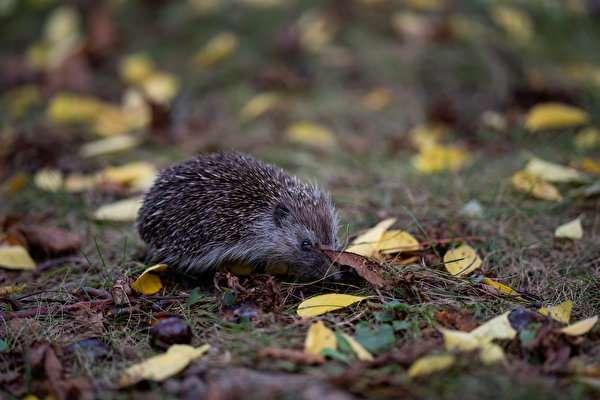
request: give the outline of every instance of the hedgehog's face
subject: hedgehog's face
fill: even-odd
[[[322,279],[337,279],[339,275],[339,267],[330,261],[324,254],[312,251],[308,248],[318,248],[324,245],[336,250],[339,246],[336,235],[337,221],[330,200],[322,197],[321,201],[315,203],[303,204],[300,209],[294,209],[291,205],[277,204],[273,216],[275,235],[272,251],[278,261],[289,266],[292,274],[301,280]]]

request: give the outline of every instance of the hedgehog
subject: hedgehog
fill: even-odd
[[[242,153],[230,152],[200,155],[161,171],[151,189],[147,192],[137,218],[137,230],[148,247],[146,263],[166,263],[180,271],[196,275],[215,270],[220,266],[237,263],[252,265],[252,272],[263,272],[284,266],[287,271],[301,280],[320,279],[339,279],[339,268],[321,253],[313,250],[324,245],[335,250],[339,248],[337,236],[337,217],[330,195],[313,183],[306,184],[282,170]]]

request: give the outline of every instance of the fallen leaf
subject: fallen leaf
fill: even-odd
[[[381,240],[384,232],[388,230],[397,220],[394,218],[390,218],[380,222],[374,227],[370,229],[356,238],[346,250],[348,252],[358,254],[363,256],[370,257],[376,254],[379,243]]]
[[[42,190],[49,192],[57,192],[63,188],[63,176],[62,172],[56,169],[44,168],[37,171],[34,177],[34,183],[36,187]]]
[[[35,270],[36,264],[31,257],[25,248],[21,246],[9,246],[5,247],[0,247],[0,266],[7,269],[18,270]]]
[[[140,187],[140,183],[149,181],[151,184],[156,176],[158,169],[153,164],[146,162],[132,162],[119,166],[110,166],[99,172],[97,176],[100,180],[105,179],[114,181],[124,185],[135,187]]]
[[[549,316],[553,319],[559,322],[565,323],[569,323],[572,306],[572,301],[570,300],[549,308],[543,307],[537,310],[541,314],[545,316]]]
[[[513,339],[517,333],[511,324],[508,317],[510,312],[505,313],[493,318],[472,331],[469,333],[473,336],[484,341],[489,341],[497,339]]]
[[[389,289],[390,285],[389,283],[382,274],[382,268],[377,262],[361,255],[344,251],[340,251],[327,249],[319,249],[315,250],[324,253],[332,262],[353,268],[359,275],[370,283],[379,287]]]
[[[554,236],[558,238],[566,238],[575,240],[583,238],[583,229],[581,223],[583,216],[580,217],[559,226],[555,229]]]
[[[407,373],[410,378],[415,378],[420,376],[427,375],[440,371],[444,370],[448,368],[454,364],[456,360],[455,356],[448,354],[441,354],[439,355],[434,355],[422,357],[418,359],[412,364]]]
[[[336,147],[337,141],[334,133],[326,127],[321,125],[316,124],[305,121],[292,123],[286,130],[286,139],[293,143],[312,146],[320,148],[330,149]]]
[[[549,103],[541,103],[536,105],[530,109],[526,117],[525,128],[532,132],[543,130],[557,129],[562,128],[573,127],[583,125],[589,123],[589,115],[584,111],[576,107],[564,104],[551,102]]]
[[[323,50],[331,41],[338,28],[337,23],[323,14],[315,12],[311,10],[301,15],[296,24],[300,36],[299,39],[300,45],[306,50],[317,53]]]
[[[475,249],[464,243],[455,249],[451,248],[444,254],[444,265],[448,272],[455,276],[465,276],[482,266],[482,261]]]
[[[529,161],[524,170],[541,178],[549,182],[584,182],[588,180],[586,176],[578,171],[572,168],[561,166],[561,165],[545,161],[535,157]]]
[[[141,207],[143,200],[143,196],[139,196],[122,200],[102,206],[95,211],[92,218],[99,220],[116,221],[134,221],[137,217],[138,211]]]
[[[152,295],[158,292],[163,286],[161,281],[159,277],[151,272],[156,271],[156,272],[163,271],[167,269],[167,264],[158,264],[148,268],[135,280],[131,286],[134,291],[148,295]]]
[[[575,135],[573,139],[574,144],[578,149],[589,150],[597,148],[600,144],[600,130],[595,127],[590,126],[584,128]]]
[[[581,160],[580,164],[580,168],[585,171],[593,173],[597,175],[600,175],[600,163],[597,162],[588,158],[585,158]]]
[[[278,107],[282,100],[281,96],[275,93],[267,92],[269,93],[260,93],[251,98],[243,107],[240,112],[241,118],[245,120],[252,120]]]
[[[469,152],[465,149],[459,146],[455,146],[433,145],[435,146],[421,147],[418,154],[412,157],[412,165],[420,172],[428,174],[449,171],[457,171],[463,167],[470,158]]]
[[[540,177],[529,172],[521,170],[514,173],[511,179],[511,183],[514,189],[518,191],[531,194],[535,197],[544,200],[561,202],[563,199],[557,188]]]
[[[210,67],[224,60],[232,55],[238,47],[238,39],[235,33],[228,31],[224,31],[211,38],[193,57],[193,63],[198,67],[202,68],[202,69]]]
[[[79,234],[63,229],[52,227],[30,226],[20,227],[19,231],[25,238],[32,254],[36,255],[40,253],[49,258],[59,257],[68,255],[78,253],[81,248],[81,238]]]
[[[383,87],[374,89],[368,93],[363,97],[363,103],[365,107],[371,110],[376,111],[380,110],[387,106],[391,101],[393,92],[387,88]]]
[[[156,72],[144,81],[140,86],[149,99],[150,99],[156,103],[164,105],[168,105],[175,97],[179,91],[180,85],[179,78],[172,74],[161,72]]]
[[[334,332],[325,326],[322,321],[317,321],[311,325],[307,333],[304,345],[305,352],[311,354],[320,354],[322,350],[329,348],[334,350],[337,349],[337,341]]]
[[[450,330],[442,328],[437,329],[442,333],[446,350],[451,351],[457,350],[460,351],[471,351],[480,348],[482,344],[480,340],[475,336],[472,335],[468,332]]]
[[[598,315],[592,317],[579,321],[568,326],[558,329],[558,333],[559,332],[572,336],[576,336],[585,334],[591,330],[593,326],[597,323],[598,319]]]
[[[374,359],[371,353],[367,350],[351,336],[343,332],[341,332],[342,337],[346,340],[356,355],[359,360],[366,361],[373,361]]]
[[[487,365],[500,362],[505,363],[507,362],[505,353],[503,349],[498,345],[493,343],[489,343],[481,347],[480,352],[480,358],[483,363]]]
[[[66,124],[77,124],[93,122],[99,114],[103,113],[106,109],[114,106],[89,96],[83,96],[65,92],[61,92],[52,97],[49,103],[46,113],[49,120],[56,122]]]
[[[517,299],[523,300],[519,295],[518,297],[519,293],[513,289],[509,287],[494,281],[492,279],[488,278],[482,278],[481,283],[491,286],[497,289],[502,293],[513,296]]]
[[[195,348],[189,345],[181,344],[175,344],[168,349],[165,353],[147,359],[126,369],[119,383],[119,387],[124,387],[133,385],[143,380],[151,380],[159,382],[164,380],[176,374],[184,369],[192,360],[201,356],[211,347],[208,344]]]
[[[23,285],[13,286],[4,286],[0,287],[0,296],[7,296],[14,293],[18,292],[25,288],[28,284],[21,284]]]
[[[436,147],[448,136],[448,128],[442,124],[426,124],[424,125],[419,125],[411,129],[408,133],[408,135],[413,145],[418,149]]]
[[[144,53],[135,53],[129,55],[122,59],[119,65],[119,74],[121,79],[125,82],[134,85],[140,85],[156,72],[156,67],[154,62],[150,57],[150,56]]]
[[[302,302],[298,306],[297,313],[301,318],[306,318],[323,314],[333,310],[335,310],[346,307],[364,299],[366,297],[341,294],[327,294],[325,295],[319,295],[308,299]]]
[[[502,28],[512,40],[521,45],[528,45],[531,41],[535,32],[533,22],[530,16],[525,12],[516,7],[501,5],[497,5],[492,7],[490,11],[491,17],[495,24]]]
[[[393,347],[396,342],[396,339],[393,326],[385,323],[380,325],[373,330],[366,321],[358,324],[356,327],[355,340],[371,352],[377,353],[381,353],[389,351]]]
[[[85,144],[80,149],[80,153],[82,157],[93,157],[108,154],[121,152],[129,150],[135,147],[139,144],[139,140],[132,136],[124,135],[122,136],[118,136],[102,139]]]
[[[481,337],[468,332],[455,331],[444,329],[439,329],[443,334],[446,350],[451,351],[457,351],[466,352],[476,350],[478,350],[480,358],[484,364],[489,364],[497,362],[505,362],[506,360],[505,354],[502,348],[495,344],[488,342],[492,339],[485,337]]]
[[[381,239],[376,248],[384,254],[399,253],[403,251],[415,251],[420,249],[419,243],[409,232],[398,230],[390,230],[382,234]]]

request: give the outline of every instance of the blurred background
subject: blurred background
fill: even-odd
[[[34,178],[38,188],[71,192],[94,190],[122,197],[148,186],[156,169],[201,152],[235,149],[251,153],[306,177],[316,177],[343,202],[375,204],[379,210],[398,203],[419,201],[411,191],[396,201],[387,189],[402,188],[399,178],[415,187],[429,178],[442,185],[444,171],[462,171],[466,178],[481,175],[484,169],[497,178],[517,170],[515,155],[525,152],[565,163],[594,150],[600,140],[594,124],[600,103],[600,2],[593,0],[514,0],[510,1],[394,0],[344,0],[316,1],[272,0],[106,0],[102,1],[2,0],[0,7],[0,33],[4,41],[0,51],[0,179],[4,193],[16,193]],[[536,104],[550,102],[575,106],[587,112],[583,129],[542,136],[529,135],[525,126],[528,111]],[[433,141],[441,145],[434,154],[422,154],[423,144]],[[106,167],[132,168],[111,179]],[[375,199],[364,188],[376,188],[382,195]],[[441,172],[442,179],[422,177]],[[106,174],[99,185],[97,172]],[[361,209],[353,217],[360,219]]]

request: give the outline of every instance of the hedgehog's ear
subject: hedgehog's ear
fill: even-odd
[[[284,223],[285,219],[289,216],[290,212],[289,208],[284,204],[280,203],[275,206],[275,207],[273,215],[273,219],[276,226],[281,227],[285,224]]]

